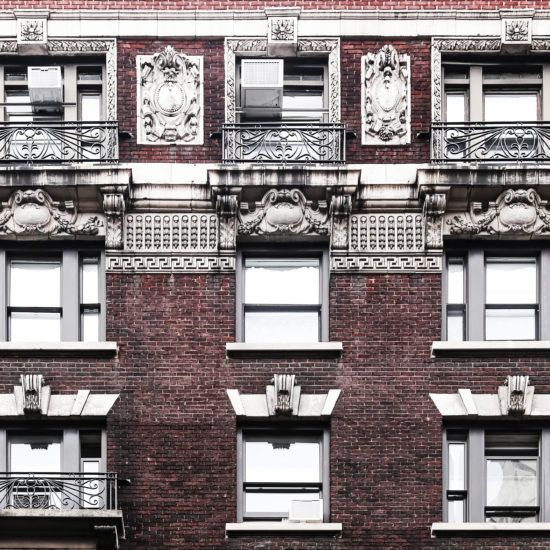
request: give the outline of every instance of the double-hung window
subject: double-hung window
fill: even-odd
[[[550,313],[549,293],[543,282],[550,277],[550,251],[546,248],[523,247],[521,252],[501,247],[487,248],[472,245],[467,251],[447,251],[444,285],[445,309],[444,333],[448,341],[471,340],[545,340],[550,337],[548,324],[545,320]]]
[[[329,437],[328,429],[281,429],[241,428],[238,433],[238,451],[240,459],[238,469],[238,509],[239,521],[274,520],[301,518],[328,522],[328,459]]]
[[[327,300],[328,288],[326,262],[327,253],[301,254],[296,255],[282,254],[265,256],[246,253],[242,253],[240,262],[238,288],[239,316],[237,330],[238,340],[252,343],[263,342],[269,343],[312,342],[327,340],[328,334],[327,326],[328,308]]]
[[[86,341],[95,342],[104,339],[104,281],[101,252],[93,249],[66,249],[30,253],[7,249],[0,253],[0,266],[4,275],[5,301],[5,309],[1,326],[5,340],[18,342],[31,341],[57,342],[62,341]]]
[[[544,492],[549,480],[550,468],[547,464],[550,458],[545,454],[550,434],[547,429],[509,430],[497,427],[486,429],[477,428],[463,429],[448,429],[445,434],[444,469],[445,474],[444,485],[444,520],[450,523],[479,522],[504,523],[519,523],[548,521],[550,507],[544,505]]]

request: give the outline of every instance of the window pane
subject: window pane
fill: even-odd
[[[49,472],[53,473],[60,472],[61,468],[61,446],[59,442],[50,440],[52,439],[47,437],[42,439],[37,437],[28,442],[10,442],[10,468],[12,472]]]
[[[319,304],[320,297],[319,290],[319,269],[320,261],[316,259],[245,259],[245,302],[257,304]]]
[[[97,93],[80,93],[80,107],[81,111],[80,116],[82,121],[100,121],[102,117],[101,116],[101,105],[102,101],[101,94]]]
[[[86,304],[92,304],[99,303],[99,262],[98,258],[83,258],[81,266],[82,274],[82,294],[81,303]]]
[[[534,309],[486,309],[486,313],[485,336],[486,340],[534,340],[536,337],[536,315]]]
[[[452,500],[448,502],[448,523],[464,523],[464,512],[465,500]]]
[[[488,258],[486,264],[486,303],[491,304],[533,304],[537,303],[537,269],[536,259],[532,258],[520,259]]]
[[[449,311],[447,315],[447,341],[464,341],[464,314],[460,311]]]
[[[466,119],[466,93],[448,93],[446,96],[446,118],[447,122],[464,122]]]
[[[460,259],[450,259],[448,263],[447,274],[447,283],[448,287],[447,292],[447,302],[450,304],[464,304],[464,262]]]
[[[81,458],[101,458],[101,431],[80,431],[80,454]]]
[[[311,492],[281,493],[266,492],[245,492],[245,509],[246,513],[271,513],[288,514],[290,509],[290,500],[306,500],[307,498],[316,499],[321,498],[319,491]]]
[[[283,111],[282,115],[283,119],[309,119],[319,120],[321,116],[321,111],[323,108],[323,96],[321,90],[309,90],[307,91],[285,91],[283,95]]]
[[[487,464],[487,506],[537,506],[538,500],[537,477],[537,461],[533,459],[488,459]]]
[[[11,312],[10,317],[10,328],[9,326],[10,341],[29,342],[27,341],[58,342],[61,340],[61,315],[58,313],[34,312]]]
[[[488,122],[505,122],[528,121],[536,121],[538,117],[537,109],[538,99],[538,93],[485,93],[484,96],[484,120]]]
[[[316,310],[310,312],[246,312],[245,317],[245,342],[319,342],[319,314]]]
[[[266,441],[245,441],[245,482],[320,482],[320,443],[315,441],[308,442],[302,441]]]
[[[490,517],[486,517],[486,522],[495,523],[533,523],[538,521],[537,515],[535,514],[527,516],[523,514],[517,515],[515,516],[511,514],[505,516],[497,515],[499,516],[491,515]]]
[[[10,265],[10,301],[8,305],[18,307],[60,307],[61,274],[61,263],[58,261],[45,261],[11,260]]]
[[[95,342],[99,341],[99,312],[96,310],[89,310],[87,309],[82,312],[81,317],[81,340],[87,342]]]
[[[27,91],[20,91],[7,92],[6,97],[6,103],[14,105],[6,105],[5,110],[8,121],[17,122],[32,121],[33,119],[32,107],[30,105],[30,99]]]
[[[449,483],[448,490],[465,490],[465,444],[461,443],[450,443],[448,447],[449,451]]]

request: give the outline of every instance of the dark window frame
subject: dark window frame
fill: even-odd
[[[310,423],[298,424],[294,422],[251,422],[237,426],[237,522],[267,520],[276,521],[283,520],[287,515],[278,513],[245,515],[245,441],[250,440],[261,440],[265,438],[274,438],[298,440],[301,438],[314,439],[320,442],[320,474],[321,481],[319,491],[323,500],[323,523],[330,522],[330,426],[323,423]],[[297,483],[301,486],[314,484]],[[280,487],[289,487],[284,482]]]
[[[288,244],[284,246],[256,246],[242,247],[237,250],[236,265],[236,342],[245,342],[245,265],[245,259],[250,258],[266,259],[275,258],[316,258],[320,259],[319,272],[319,288],[320,292],[319,317],[319,342],[325,342],[329,340],[329,279],[330,275],[329,264],[329,252],[327,247],[313,246],[293,246]],[[296,309],[302,309],[301,305]],[[308,309],[309,305],[303,308]]]

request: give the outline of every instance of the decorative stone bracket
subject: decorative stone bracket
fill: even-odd
[[[334,250],[347,250],[349,246],[349,225],[352,208],[352,203],[351,196],[346,194],[339,194],[333,196],[331,200],[329,213],[331,218],[331,248]]]
[[[301,390],[300,386],[296,386],[296,380],[295,375],[285,374],[275,374],[270,385],[266,386],[266,396],[269,414],[272,415],[296,415],[298,412]]]
[[[54,201],[49,193],[41,189],[29,189],[14,191],[6,203],[1,203],[2,209],[0,213],[0,237],[36,236],[51,237],[60,237],[91,236],[99,234],[104,225],[103,221],[97,215],[79,215],[73,201]]]
[[[23,410],[25,414],[30,413],[42,413],[42,405],[41,401],[42,387],[44,384],[43,376],[36,374],[29,374],[25,375],[21,375],[21,384],[23,395]]]
[[[510,189],[501,193],[494,202],[490,202],[488,208],[484,211],[480,202],[473,202],[469,213],[447,216],[445,229],[451,236],[496,235],[532,236],[550,233],[550,212],[547,208],[547,201],[543,201],[534,189]]]
[[[399,54],[393,46],[387,44],[375,54],[370,53],[362,57],[362,84],[361,88],[362,110],[362,145],[401,145],[410,143],[410,57],[406,54]]]
[[[443,217],[446,207],[446,195],[443,193],[428,194],[424,197],[423,210],[423,216],[425,235],[425,243],[426,249],[443,249]]]
[[[298,46],[298,17],[286,15],[286,9],[284,13],[279,14],[268,17],[267,50],[269,56],[274,56],[283,57],[296,55]],[[272,9],[269,13],[274,12]]]
[[[238,198],[236,195],[222,194],[216,196],[216,208],[218,216],[218,245],[220,250],[230,251],[234,251],[236,246],[237,222]]]
[[[172,46],[167,46],[162,52],[147,56],[137,56],[138,88],[138,104],[140,111],[138,122],[138,143],[152,145],[199,145],[203,143],[203,56],[188,56],[175,50]]]
[[[501,21],[501,51],[507,53],[528,53],[532,45],[532,17],[521,17],[503,17]]]
[[[123,248],[123,224],[125,208],[125,203],[124,188],[112,187],[106,187],[101,189],[103,196],[103,208],[106,216],[107,222],[105,244],[107,250],[117,250]]]
[[[529,387],[529,376],[517,375],[515,376],[507,376],[503,386],[499,386],[498,393],[501,409],[501,413],[510,415],[514,414],[521,415],[525,414],[527,409],[531,411],[534,392],[534,387]]]
[[[14,13],[16,17],[17,25],[17,44],[25,50],[25,48],[32,47],[45,48],[48,38],[48,18],[49,14],[48,10],[15,10]],[[35,51],[39,52],[40,48]],[[23,53],[28,53],[24,51]]]

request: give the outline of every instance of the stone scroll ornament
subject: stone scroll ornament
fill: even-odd
[[[405,54],[398,54],[395,48],[390,45],[386,45],[375,54],[370,53],[362,57],[362,145],[400,145],[410,143],[410,57]]]
[[[241,208],[238,214],[238,235],[262,235],[276,233],[296,234],[329,235],[329,218],[326,201],[319,201],[318,208],[314,208],[312,202],[307,200],[301,191],[297,189],[287,190],[272,189],[266,193],[261,201],[256,203],[253,212],[243,212]]]
[[[179,145],[198,145],[203,143],[203,69],[201,56],[188,56],[175,50],[172,46],[167,46],[162,52],[149,56],[138,56],[138,104],[140,111],[138,122],[138,139],[140,144]]]
[[[495,202],[489,203],[489,207],[483,212],[480,203],[473,203],[470,212],[460,215],[456,215],[445,221],[450,235],[476,235],[480,234],[491,235],[503,234],[530,235],[536,235],[550,232],[550,212],[547,208],[547,201],[543,201],[534,189],[510,189],[500,194]]]
[[[105,223],[97,216],[79,216],[72,201],[66,201],[62,202],[54,201],[46,191],[40,189],[16,190],[6,203],[2,203],[2,210],[0,214],[0,236],[42,235],[47,236],[72,236],[97,235]]]

